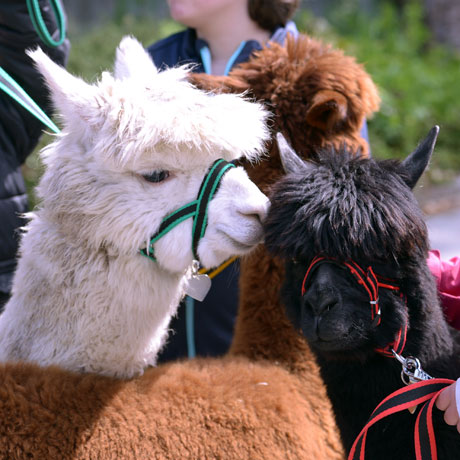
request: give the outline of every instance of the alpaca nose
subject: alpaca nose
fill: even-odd
[[[242,203],[238,211],[242,215],[245,217],[252,217],[259,221],[259,223],[263,223],[267,215],[269,209],[270,203],[268,198],[261,193],[258,199],[253,200]]]
[[[312,289],[305,294],[303,300],[305,305],[312,310],[313,313],[318,317],[323,315],[335,307],[339,305],[340,301],[338,294],[328,289],[326,292],[320,292]]]

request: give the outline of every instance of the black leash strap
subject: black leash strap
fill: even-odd
[[[370,427],[384,418],[394,414],[408,409],[423,403],[424,404],[417,417],[414,434],[414,440],[416,456],[416,460],[437,460],[437,454],[436,443],[432,420],[432,409],[435,402],[440,393],[448,386],[454,382],[453,380],[437,378],[412,384],[396,391],[383,400],[376,408],[356,439],[349,453],[348,460],[365,460],[365,449],[367,433]]]

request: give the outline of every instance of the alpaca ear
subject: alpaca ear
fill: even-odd
[[[340,123],[347,118],[347,111],[348,105],[346,97],[336,91],[324,90],[316,93],[313,98],[311,105],[306,114],[306,120],[310,125],[325,131],[330,131]]]
[[[439,131],[439,126],[435,125],[430,131],[424,140],[419,145],[402,163],[403,177],[407,185],[412,189],[416,184],[428,165],[435,146]]]
[[[158,73],[157,69],[149,54],[138,40],[131,36],[126,36],[121,41],[116,51],[116,55],[114,67],[114,77],[117,79],[133,78],[150,80],[151,76]]]
[[[100,112],[100,102],[97,101],[98,91],[96,87],[88,84],[81,79],[72,75],[53,61],[39,48],[25,51],[34,62],[37,68],[44,78],[50,90],[51,96],[55,107],[60,113],[65,121],[80,119],[87,122],[94,117]]]
[[[282,133],[278,132],[276,135],[277,144],[279,149],[280,157],[283,168],[286,173],[297,172],[305,168],[306,164],[297,154],[288,143]]]

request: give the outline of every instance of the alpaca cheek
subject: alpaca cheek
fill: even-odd
[[[157,260],[161,267],[171,272],[176,273],[185,272],[191,265],[193,261],[192,244],[192,220],[188,219],[177,226],[160,238],[154,245],[154,253]]]

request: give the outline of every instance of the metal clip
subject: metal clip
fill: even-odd
[[[416,357],[410,356],[405,358],[392,350],[394,357],[402,364],[401,378],[404,384],[407,385],[421,381],[429,380],[433,378],[422,369],[420,361]]]

